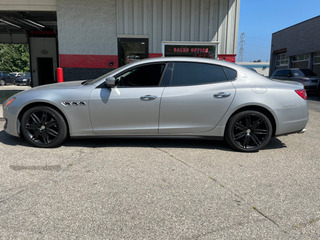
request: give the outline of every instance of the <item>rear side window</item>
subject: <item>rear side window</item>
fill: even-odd
[[[174,63],[172,81],[170,86],[183,86],[192,85],[209,84],[217,82],[223,82],[228,80],[221,66],[209,64],[195,63],[185,63],[182,62],[178,63]]]
[[[237,76],[237,72],[236,71],[232,69],[227,67],[223,67],[223,69],[226,75],[228,80],[235,80]]]
[[[276,72],[274,76],[283,77],[287,77],[291,75],[291,74],[290,70],[278,70],[280,71]]]

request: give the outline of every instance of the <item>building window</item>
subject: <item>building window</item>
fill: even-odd
[[[299,55],[293,56],[293,62],[310,61],[309,60],[309,56],[311,55],[307,54],[301,54],[303,55]]]
[[[289,59],[286,55],[286,53],[281,53],[283,54],[278,54],[276,57],[276,66],[288,66],[289,60]]]
[[[316,64],[320,64],[320,52],[316,52],[315,54],[314,52],[314,59],[313,63]]]

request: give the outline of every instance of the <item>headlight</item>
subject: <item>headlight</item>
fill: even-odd
[[[5,109],[17,98],[13,97],[11,98],[10,98],[6,101],[5,101],[3,105],[3,109]]]

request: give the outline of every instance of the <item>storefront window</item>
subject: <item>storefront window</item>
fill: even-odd
[[[118,38],[118,65],[121,66],[139,60],[139,59],[148,58],[148,39],[146,38]]]
[[[278,54],[276,57],[276,66],[288,66],[289,60],[289,59],[286,55],[286,53],[281,53],[283,54]]]

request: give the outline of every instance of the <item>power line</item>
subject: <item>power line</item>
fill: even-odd
[[[240,43],[239,56],[238,60],[239,62],[243,62],[244,45],[245,43],[245,34],[243,31],[240,36],[240,40],[241,38]]]

